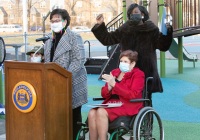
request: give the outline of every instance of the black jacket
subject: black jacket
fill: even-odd
[[[149,84],[150,89],[149,89],[151,93],[156,92],[163,92],[162,84],[158,74],[157,65],[156,49],[158,49],[161,51],[167,51],[169,48],[171,44],[173,37],[173,30],[171,26],[170,27],[166,36],[161,33],[158,28],[152,21],[148,20],[144,24],[140,25],[133,25],[130,20],[125,23],[115,31],[109,33],[106,27],[104,22],[100,25],[96,24],[92,29],[92,31],[97,39],[104,45],[106,45],[106,46],[120,43],[122,50],[126,50],[130,49],[138,52],[138,59],[137,66],[144,72],[146,77],[154,77],[153,82]]]

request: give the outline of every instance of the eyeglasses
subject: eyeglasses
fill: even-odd
[[[60,19],[56,19],[54,20],[50,20],[50,23],[57,23],[64,20]]]

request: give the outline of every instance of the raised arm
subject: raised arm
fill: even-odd
[[[173,27],[171,25],[167,25],[167,35],[163,35],[160,31],[159,36],[157,41],[158,41],[156,48],[157,49],[159,49],[161,51],[165,51],[169,50],[170,47],[172,42],[173,36]]]
[[[102,13],[101,15],[97,16],[96,21],[97,19],[97,24],[95,24],[95,26],[91,29],[93,30],[91,30],[97,39],[104,45],[112,45],[120,43],[121,37],[120,31],[118,29],[112,32],[108,32],[104,22],[104,19]]]

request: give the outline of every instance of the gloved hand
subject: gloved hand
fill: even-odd
[[[103,14],[99,14],[96,18],[97,24],[99,24],[99,25],[103,23],[104,21],[104,19]]]
[[[167,34],[172,34],[173,32],[173,27],[168,23],[166,23],[167,30]]]

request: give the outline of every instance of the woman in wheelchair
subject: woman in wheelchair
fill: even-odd
[[[112,70],[110,74],[106,74],[102,75],[102,77],[105,81],[106,82],[105,86],[102,87],[101,92],[102,97],[105,98],[104,102],[102,103],[112,103],[121,102],[122,106],[118,107],[106,108],[94,108],[90,110],[88,116],[89,134],[90,140],[98,140],[98,138],[101,140],[107,140],[108,127],[109,123],[121,116],[132,116],[138,113],[141,108],[143,108],[143,103],[141,102],[131,103],[130,101],[131,99],[135,99],[142,98],[142,93],[144,86],[145,81],[145,77],[144,73],[140,69],[136,67],[136,63],[138,59],[138,53],[134,51],[128,50],[121,52],[119,59],[120,59],[120,61],[119,68]]]

